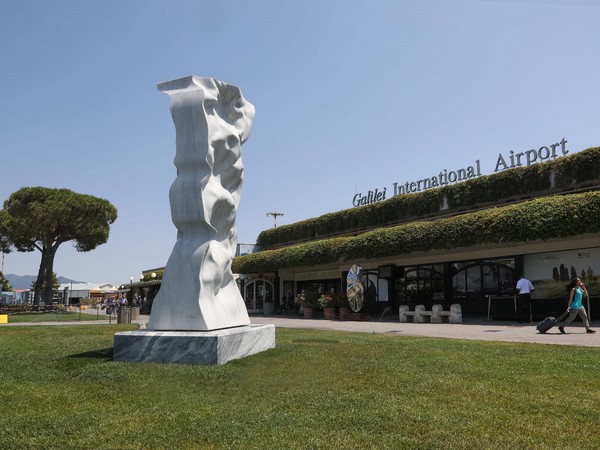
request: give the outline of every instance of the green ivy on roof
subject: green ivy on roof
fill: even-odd
[[[484,210],[431,221],[413,222],[392,227],[376,229],[353,237],[339,237],[295,245],[273,250],[267,250],[235,258],[231,267],[235,273],[256,273],[327,264],[359,259],[363,260],[383,257],[407,255],[417,252],[467,247],[489,244],[529,242],[557,238],[566,238],[584,234],[600,232],[600,190],[583,193],[549,196],[501,207],[495,207]]]
[[[575,154],[544,163],[502,171],[498,173],[476,178],[457,184],[413,194],[399,195],[380,202],[327,214],[314,218],[261,232],[257,240],[257,246],[268,249],[331,237],[356,234],[385,226],[396,225],[425,218],[429,219],[512,201],[519,201],[527,197],[554,194],[590,182],[600,183],[600,146],[584,150]]]

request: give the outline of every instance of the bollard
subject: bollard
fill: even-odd
[[[122,307],[118,309],[117,314],[117,323],[120,324],[127,324],[131,323],[131,319],[130,310],[131,309]]]

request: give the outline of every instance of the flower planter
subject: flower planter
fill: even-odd
[[[349,308],[344,307],[340,307],[339,309],[340,313],[340,319],[343,320],[348,320],[350,315],[350,311]]]
[[[312,319],[313,317],[313,308],[304,307],[303,310],[303,317],[308,319]]]
[[[335,308],[325,308],[323,309],[324,313],[324,319],[328,320],[332,320],[335,319]]]

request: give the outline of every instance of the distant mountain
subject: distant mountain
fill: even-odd
[[[37,276],[27,275],[22,276],[11,274],[6,274],[5,277],[9,282],[13,289],[30,289],[33,283],[37,278]],[[61,284],[66,283],[85,283],[85,282],[73,280],[59,275],[58,279]]]

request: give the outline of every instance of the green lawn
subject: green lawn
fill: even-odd
[[[102,314],[91,314],[75,312],[68,312],[43,313],[11,314],[8,319],[9,323],[26,322],[43,322],[66,321],[73,321],[108,320],[108,315],[102,311]]]
[[[277,329],[277,348],[221,366],[198,366],[120,363],[111,361],[114,332],[137,328],[129,325],[0,327],[0,378],[2,385],[2,413],[0,417],[0,448],[111,449],[302,449],[418,449],[441,448],[497,449],[600,448],[600,390],[597,383],[600,370],[600,349],[528,344],[481,342],[307,330]]]

